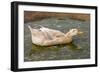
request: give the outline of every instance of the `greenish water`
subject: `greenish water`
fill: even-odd
[[[26,23],[25,22],[24,29],[24,61],[39,61],[54,60],[65,60],[80,59],[85,59],[90,58],[90,23],[87,21],[76,20],[74,19],[64,18],[60,20],[57,18],[47,18],[49,19],[45,19],[37,21]],[[54,29],[59,30],[65,33],[66,32],[70,29],[74,28],[78,28],[85,33],[82,35],[73,37],[73,39],[72,43],[63,45],[59,45],[44,47],[39,46],[32,44],[31,38],[31,34],[27,26],[28,25],[29,25],[34,28],[39,28],[39,25],[49,28],[50,28]]]

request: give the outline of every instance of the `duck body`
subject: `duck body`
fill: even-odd
[[[31,32],[32,43],[40,46],[48,46],[60,44],[64,44],[72,42],[72,37],[78,33],[78,30],[76,29],[72,29],[68,31],[70,32],[65,33],[61,32],[61,31],[48,28],[44,27],[42,27],[39,29],[34,29],[29,26],[28,26]]]

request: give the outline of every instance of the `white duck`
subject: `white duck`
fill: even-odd
[[[83,33],[78,31],[80,30],[77,29],[73,29],[69,30],[70,31],[64,34],[63,32],[62,32],[58,30],[51,29],[44,27],[39,28],[41,29],[34,29],[29,26],[28,27],[30,30],[31,31],[32,43],[38,45],[43,46],[47,46],[60,44],[64,44],[72,42],[72,37],[80,33]]]

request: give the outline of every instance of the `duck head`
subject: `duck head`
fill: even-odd
[[[82,34],[83,32],[76,28],[72,29],[71,28],[67,34],[67,36],[73,36]]]

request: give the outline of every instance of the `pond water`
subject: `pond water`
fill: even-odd
[[[24,59],[25,63],[27,61],[40,61],[55,60],[70,60],[74,59],[72,60],[77,59],[86,59],[90,58],[90,22],[86,21],[71,19],[66,17],[66,18],[61,19],[57,18],[50,18],[37,21],[26,23],[24,25]],[[31,34],[27,26],[28,25],[29,25],[34,28],[39,28],[40,25],[45,27],[54,29],[59,30],[65,33],[69,31],[67,30],[74,28],[78,28],[82,31],[85,33],[83,34],[82,35],[73,37],[73,39],[72,43],[61,45],[57,45],[53,46],[43,47],[32,44],[31,35]]]

